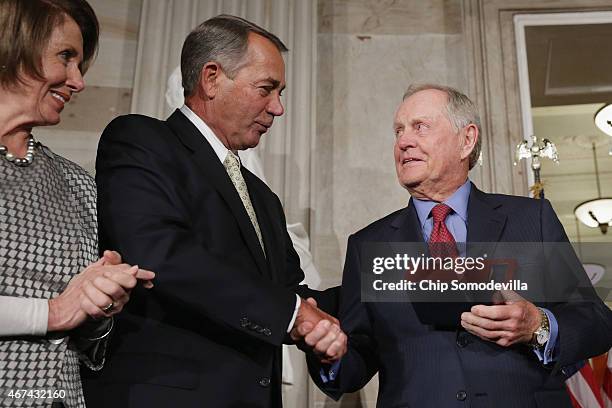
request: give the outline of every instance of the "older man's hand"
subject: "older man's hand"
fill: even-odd
[[[533,334],[541,324],[541,315],[537,307],[512,291],[501,291],[501,304],[489,306],[481,305],[473,306],[469,312],[464,312],[461,317],[461,325],[469,332],[483,339],[505,347],[520,343],[528,343],[532,338]]]
[[[312,298],[308,298],[306,301],[302,301],[294,326],[290,333],[292,338],[303,351],[314,353],[323,363],[330,363],[338,360],[346,353],[347,347],[347,336],[340,328],[339,321],[332,316],[318,309],[316,301]]]

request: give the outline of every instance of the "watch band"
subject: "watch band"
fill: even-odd
[[[532,340],[531,338],[530,344],[535,347],[540,348],[544,346],[548,341],[550,334],[550,325],[548,317],[546,313],[542,308],[538,307],[539,313],[540,311],[541,321],[540,325],[532,335]],[[545,341],[541,342],[538,339],[539,336],[544,334],[548,335]]]

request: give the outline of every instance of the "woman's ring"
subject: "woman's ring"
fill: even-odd
[[[101,309],[103,312],[107,313],[111,311],[114,307],[114,302],[111,302],[111,303]]]

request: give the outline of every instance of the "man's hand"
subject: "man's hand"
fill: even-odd
[[[537,307],[512,291],[501,291],[502,303],[494,306],[477,305],[472,307],[470,312],[463,312],[461,318],[461,325],[469,332],[485,340],[494,342],[499,345],[505,347],[520,343],[528,343],[532,338],[533,334],[541,324],[541,315]]]
[[[327,363],[331,363],[340,359],[347,352],[347,336],[340,328],[338,320],[332,316],[318,309],[316,301],[312,298],[308,298],[306,301],[302,300],[294,326],[290,334],[293,340],[297,342],[299,347],[304,351],[310,351],[317,355],[322,362]]]
[[[323,319],[328,320],[331,322],[339,325],[339,321],[334,317],[328,314],[317,307],[317,301],[313,298],[309,298],[305,300],[303,298],[297,314],[296,320],[294,324],[294,328],[300,325],[305,322],[309,322],[313,324],[313,326]]]

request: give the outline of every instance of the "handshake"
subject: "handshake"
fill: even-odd
[[[293,328],[290,332],[291,337],[302,351],[314,353],[322,363],[332,363],[339,360],[347,351],[347,335],[341,330],[339,322],[336,318],[324,312],[317,307],[317,302],[312,298],[305,299],[307,300],[302,299]]]

